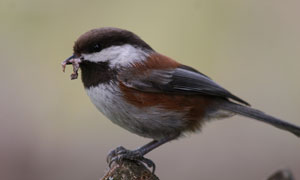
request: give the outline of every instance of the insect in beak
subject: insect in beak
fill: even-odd
[[[79,63],[80,65],[81,60],[80,58],[73,54],[73,55],[68,58],[61,63],[63,72],[65,72],[66,65],[71,65],[72,63],[73,69],[73,73],[71,75],[71,80],[77,79],[78,75]]]

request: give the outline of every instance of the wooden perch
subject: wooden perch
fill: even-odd
[[[268,178],[267,180],[295,180],[293,176],[291,171],[287,169],[282,169],[284,170],[279,170],[277,171]]]
[[[113,163],[112,166],[100,180],[158,180],[160,179],[142,164],[135,161],[125,160],[124,160],[120,163]]]
[[[135,161],[125,160],[124,160],[120,163],[113,163],[112,167],[110,168],[100,180],[158,180],[160,179],[147,168],[142,164]],[[289,170],[283,169],[285,170],[279,170],[277,171],[267,178],[267,180],[295,180],[290,170]]]

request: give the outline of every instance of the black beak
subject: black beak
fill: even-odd
[[[70,60],[76,58],[76,56],[74,54],[62,62],[63,64],[68,65],[73,63],[71,62],[70,61]]]
[[[76,57],[74,54],[68,58],[61,63],[63,70],[64,73],[65,71],[66,65],[74,64],[72,63],[74,58],[76,58]]]

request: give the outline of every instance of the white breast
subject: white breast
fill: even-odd
[[[133,105],[126,102],[123,97],[118,85],[117,83],[111,82],[109,83],[101,84],[95,87],[91,87],[88,89],[86,91],[91,100],[98,109],[113,122],[126,129],[138,135],[155,139],[159,139],[163,137],[176,133],[177,135],[184,126],[182,119],[184,116],[182,113],[166,110],[160,107],[151,107],[139,108]]]

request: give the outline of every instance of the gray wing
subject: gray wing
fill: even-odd
[[[161,70],[150,70],[142,75],[132,74],[131,75],[124,73],[119,75],[119,80],[123,82],[123,84],[127,86],[141,91],[148,92],[168,93],[183,94],[195,94],[213,96],[229,99],[231,99],[249,106],[247,102],[230,93],[230,92],[223,88],[208,77],[192,68],[187,66],[183,66],[175,69]]]

